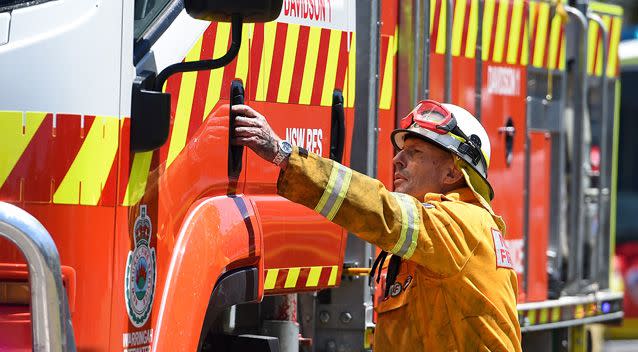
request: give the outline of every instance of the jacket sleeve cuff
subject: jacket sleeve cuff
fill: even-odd
[[[322,195],[325,187],[327,184],[333,161],[308,152],[297,147],[293,147],[293,150],[289,157],[286,168],[280,171],[277,184],[278,194],[292,201],[313,209]]]

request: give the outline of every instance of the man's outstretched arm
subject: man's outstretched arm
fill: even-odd
[[[446,209],[436,206],[424,208],[419,200],[406,194],[391,192],[379,181],[359,173],[331,160],[307,152],[296,147],[286,162],[281,164],[282,170],[278,182],[278,193],[291,201],[307,206],[366,241],[370,242],[393,254],[412,260],[424,266],[437,275],[444,276],[453,274],[460,270],[472,251],[465,242],[462,231],[457,224],[453,222]],[[239,105],[232,108],[237,115],[236,144],[248,146],[265,160],[273,160],[278,150],[278,143],[281,139],[274,133],[263,116],[248,106]]]

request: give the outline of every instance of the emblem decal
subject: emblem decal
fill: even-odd
[[[148,321],[154,297],[156,273],[156,264],[155,249],[150,247],[152,234],[152,224],[150,219],[147,214],[147,209],[146,205],[140,205],[140,215],[136,218],[133,229],[134,246],[134,250],[129,252],[126,268],[125,281],[125,297],[128,316],[132,324],[136,327],[141,327]]]
[[[422,206],[426,209],[431,209],[435,207],[434,205],[430,203],[425,202],[421,204],[423,205]]]
[[[411,284],[412,280],[412,276],[408,275],[403,285],[403,288],[404,290],[407,289],[410,284]]]
[[[390,289],[390,295],[393,297],[395,297],[399,295],[402,291],[402,285],[399,283],[397,282],[393,284]]]
[[[496,258],[496,267],[501,268],[514,269],[514,265],[512,259],[509,249],[500,231],[493,229],[491,230],[494,244],[494,250]]]

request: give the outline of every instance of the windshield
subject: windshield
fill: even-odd
[[[171,0],[135,0],[134,25],[134,34],[135,40],[139,39]]]
[[[636,89],[638,89],[638,66],[624,68],[621,74],[621,100],[620,113],[618,179],[618,188],[617,239],[618,243],[638,240],[638,197],[638,157],[636,151],[638,147],[638,139],[635,134],[638,129],[638,100],[635,96]]]

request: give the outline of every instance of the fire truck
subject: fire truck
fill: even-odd
[[[507,222],[506,238],[518,273],[520,322],[525,351],[578,350],[597,347],[593,324],[619,322],[623,317],[622,294],[609,289],[615,234],[619,115],[618,45],[623,16],[621,7],[589,1],[477,0],[285,0],[281,1],[143,0],[8,0],[0,5],[0,350],[221,351],[357,351],[373,349],[376,290],[367,274],[377,250],[308,209],[276,195],[277,169],[248,150],[231,145],[234,117],[228,112],[231,104],[247,103],[265,115],[276,132],[290,142],[376,178],[392,188],[392,148],[388,138],[398,120],[424,98],[462,105],[480,120],[490,136],[492,151],[489,179],[495,190],[494,208]]]

